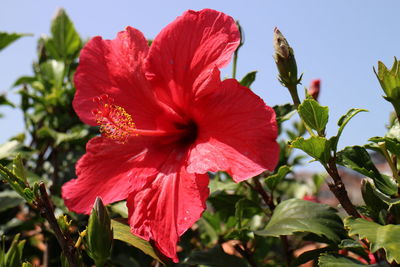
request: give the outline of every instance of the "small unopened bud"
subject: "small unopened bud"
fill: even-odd
[[[391,102],[396,112],[398,117],[400,117],[400,62],[395,58],[392,68],[388,69],[382,62],[378,61],[378,71],[377,73],[374,67],[374,71],[386,96],[383,96],[385,100]]]
[[[87,231],[87,249],[88,254],[95,262],[95,266],[103,266],[107,259],[111,254],[112,245],[113,241],[113,231],[111,227],[111,222],[107,211],[100,198],[97,197],[91,214],[89,220]]]
[[[314,100],[318,101],[318,99],[320,91],[320,83],[321,85],[320,79],[316,79],[311,81],[310,86],[308,92],[308,93]]]
[[[301,79],[297,77],[297,66],[293,50],[290,46],[288,42],[281,32],[276,27],[274,30],[274,45],[275,53],[274,57],[279,73],[279,79],[282,84],[286,87],[293,87],[300,83]]]

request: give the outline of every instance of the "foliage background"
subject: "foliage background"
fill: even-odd
[[[112,38],[127,25],[138,28],[149,38],[153,37],[168,23],[187,9],[213,8],[224,12],[239,20],[245,31],[246,44],[241,50],[238,68],[238,78],[252,70],[259,71],[253,90],[260,95],[272,106],[277,104],[290,102],[290,96],[277,82],[274,62],[272,58],[272,33],[275,26],[279,27],[294,47],[300,70],[305,72],[303,85],[307,87],[311,79],[322,78],[322,91],[320,99],[321,104],[335,107],[329,115],[332,119],[327,128],[328,132],[335,132],[335,121],[350,108],[355,107],[369,109],[367,124],[362,116],[353,120],[353,127],[358,131],[351,131],[342,138],[340,147],[352,144],[364,144],[370,136],[384,135],[384,127],[390,108],[380,96],[379,84],[371,71],[378,58],[388,65],[392,63],[393,56],[398,55],[400,39],[397,14],[400,7],[400,2],[395,0],[379,1],[370,0],[356,1],[321,1],[317,0],[301,1],[278,1],[260,0],[246,1],[178,0],[166,1],[158,0],[150,1],[120,0],[115,2],[88,0],[84,1],[22,0],[2,0],[0,4],[0,29],[9,32],[22,32],[33,33],[34,37],[21,39],[0,54],[0,92],[8,91],[15,78],[24,75],[31,74],[30,66],[36,54],[36,41],[40,34],[49,34],[49,22],[57,7],[65,8],[83,39],[97,35]],[[1,112],[7,116],[1,121],[10,127],[2,127],[0,134],[0,144],[23,129],[22,114],[1,106]],[[229,66],[224,73],[230,73]],[[18,100],[15,95],[11,100]]]
[[[219,8],[220,3],[204,6],[190,5],[194,9],[209,7],[221,10],[240,19],[243,11],[246,15],[242,25],[249,39],[240,54],[238,79],[253,69],[261,70],[255,84],[250,87],[265,98],[270,105],[290,102],[288,94],[276,81],[276,71],[271,56],[269,27],[266,13],[277,17],[275,22],[285,33],[296,52],[300,72],[305,71],[304,85],[308,83],[314,73],[323,80],[324,87],[321,102],[331,107],[328,136],[335,135],[336,129],[330,130],[339,116],[352,107],[369,108],[372,112],[367,115],[368,123],[361,119],[355,119],[340,145],[364,144],[367,138],[376,135],[384,135],[384,125],[391,106],[379,97],[381,91],[371,71],[366,72],[379,58],[390,65],[384,53],[394,54],[397,48],[389,49],[394,43],[388,38],[397,34],[385,31],[395,23],[380,29],[382,21],[372,23],[369,16],[379,14],[387,19],[389,9],[375,6],[365,1],[358,21],[353,15],[356,8],[337,10],[342,20],[330,20],[333,11],[317,5],[319,13],[314,14],[311,7],[301,16],[304,6],[288,5],[289,10],[275,7],[272,3],[233,6],[241,9],[236,12],[226,7]],[[166,24],[188,7],[188,3],[177,7],[168,5],[160,18],[156,15],[164,6],[155,7],[137,5],[135,11],[126,16],[127,6],[99,4],[98,9],[73,4],[69,5],[77,14],[90,10],[90,15],[74,18],[74,12],[70,15],[83,40],[74,32],[74,46],[63,51],[63,43],[52,47],[51,42],[57,43],[57,34],[66,29],[73,32],[66,17],[60,12],[58,19],[53,20],[52,35],[49,40],[28,29],[7,28],[6,31],[31,32],[36,34],[30,47],[35,47],[39,38],[36,59],[27,57],[29,67],[34,59],[33,76],[20,79],[17,87],[22,98],[21,109],[25,114],[26,132],[25,146],[15,147],[22,157],[11,160],[15,153],[9,153],[0,158],[1,176],[9,182],[27,179],[31,186],[40,178],[46,182],[58,214],[68,213],[73,222],[72,227],[62,216],[57,223],[78,242],[76,248],[81,248],[77,230],[82,232],[87,224],[87,217],[68,212],[59,197],[60,185],[73,176],[74,163],[84,151],[84,144],[97,131],[82,124],[73,115],[70,104],[74,90],[71,80],[76,67],[79,50],[86,38],[86,33],[81,31],[80,21],[92,24],[87,37],[99,34],[107,38],[113,38],[118,30],[129,24],[140,29],[151,39]],[[345,248],[365,258],[368,254],[361,244],[349,239],[335,210],[323,205],[293,198],[301,187],[307,186],[316,195],[324,177],[317,177],[306,183],[292,179],[294,174],[287,165],[297,165],[299,157],[288,157],[290,150],[282,149],[279,171],[273,174],[265,173],[245,183],[234,184],[222,173],[213,174],[210,185],[212,194],[208,200],[210,207],[193,229],[187,232],[180,243],[183,249],[181,255],[188,264],[206,264],[202,260],[221,260],[218,266],[225,266],[226,262],[220,247],[215,245],[234,239],[241,240],[245,247],[233,246],[251,266],[256,266],[253,261],[262,261],[264,266],[281,266],[285,260],[293,265],[319,256],[321,250],[317,249],[305,259],[303,255],[293,261],[289,254],[296,248],[303,246],[303,241],[317,240],[330,245],[322,251],[338,251]],[[335,163],[345,166],[373,179],[375,185],[364,180],[363,196],[368,207],[359,207],[359,212],[375,221],[371,223],[364,219],[345,218],[344,222],[349,234],[368,239],[372,245],[370,252],[377,252],[377,258],[400,261],[397,238],[392,238],[400,233],[399,218],[399,187],[387,176],[381,175],[370,160],[365,148],[355,147],[336,153],[335,139],[325,140],[325,125],[328,121],[328,108],[319,106],[316,101],[307,98],[298,110],[303,121],[320,135],[293,141],[290,146],[301,149],[321,162],[335,181],[334,187],[340,185],[341,181]],[[11,236],[21,232],[28,240],[24,254],[43,257],[46,266],[60,265],[59,248],[47,222],[40,217],[35,206],[40,208],[45,190],[39,191],[33,187],[20,192],[32,206],[19,205],[20,198],[13,196],[7,185],[0,184],[2,199],[11,198],[13,203],[2,211],[0,230],[7,233],[7,243],[11,242]],[[142,253],[116,240],[111,261],[118,266],[157,264]],[[387,149],[370,145],[369,149],[385,151],[388,160],[397,164],[400,151],[397,123],[390,131],[392,135],[386,139],[375,138],[373,142],[386,142]],[[90,256],[100,266],[91,254],[90,237],[107,232],[98,229],[92,232],[89,219],[88,238],[85,244],[86,252],[82,254],[86,264],[91,264]],[[16,113],[5,110],[7,115],[3,125],[11,125],[9,136],[19,132],[14,123],[21,120]],[[5,54],[19,55],[3,60],[17,66],[26,66],[17,59],[26,51],[24,46],[18,50],[7,49]],[[341,260],[353,260],[333,254],[319,257],[321,265],[335,263],[338,256]],[[32,75],[31,70],[18,69],[14,76],[13,70],[6,68],[11,85],[17,77],[25,74]],[[22,25],[33,25],[47,7],[36,12],[34,17],[24,17]],[[111,217],[127,214],[120,203],[110,207]],[[304,125],[296,124],[291,139],[305,134]],[[112,8],[117,8],[122,15],[116,20],[118,29],[114,29],[114,13]],[[398,166],[391,164],[393,175],[400,183]],[[388,239],[377,239],[374,235],[379,227]],[[117,225],[113,222],[115,238],[127,241],[120,237]],[[323,236],[296,235],[292,233],[304,231]],[[158,28],[147,30],[143,23],[149,21]],[[379,50],[368,51],[369,44],[377,42]],[[358,211],[351,212],[341,200],[344,210],[359,217]],[[319,25],[310,36],[305,35],[314,25]],[[244,260],[236,257],[228,256],[237,264]],[[276,109],[284,114],[290,111],[282,107]],[[25,37],[16,43],[22,44],[31,37]],[[389,94],[396,93],[398,88],[389,88]],[[17,143],[24,138],[18,136],[11,143]],[[371,31],[366,30],[370,22],[375,26]],[[49,248],[42,253],[41,242]],[[109,246],[103,254],[106,260],[109,252]],[[348,26],[364,23],[355,29]],[[147,9],[152,16],[143,17]],[[359,112],[352,110],[348,118]],[[379,120],[374,119],[374,114],[379,114]],[[46,29],[50,28],[46,17]],[[27,167],[28,173],[24,172],[23,166]],[[296,19],[307,24],[296,23]],[[387,256],[381,248],[387,249]],[[169,12],[175,13],[170,19]],[[31,13],[39,7],[31,8]],[[303,50],[310,52],[304,56]],[[303,220],[311,220],[308,225]],[[265,196],[267,190],[271,197]],[[10,97],[17,102],[17,97]],[[289,179],[284,179],[289,172]]]

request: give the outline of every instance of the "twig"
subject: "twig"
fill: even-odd
[[[71,267],[78,267],[78,259],[76,254],[76,250],[73,242],[71,238],[65,236],[60,228],[56,219],[54,215],[54,209],[51,201],[47,193],[46,188],[42,181],[39,185],[40,196],[37,200],[37,206],[39,210],[41,215],[48,221],[51,229],[53,230],[57,240],[60,245],[62,250],[68,261]]]
[[[234,244],[234,248],[240,253],[242,257],[246,259],[250,265],[250,266],[254,267],[258,267],[258,266],[252,256],[250,251],[245,247],[243,245],[243,248],[240,244],[236,244],[235,246]]]
[[[338,200],[346,212],[350,215],[354,217],[358,218],[362,217],[360,215],[353,204],[349,198],[347,191],[338,172],[334,157],[329,160],[328,166],[325,166],[326,170],[333,180],[335,182],[331,183],[328,183],[329,188]]]
[[[286,235],[281,235],[280,238],[282,243],[284,254],[284,256],[287,266],[290,266],[291,258],[291,254],[289,246],[289,243]]]
[[[253,187],[255,191],[257,191],[261,196],[266,204],[267,204],[271,211],[273,211],[275,208],[276,207],[271,196],[265,191],[258,178],[258,177],[253,178],[253,179],[255,186]]]
[[[257,177],[254,177],[253,179],[255,186],[252,186],[250,183],[249,185],[252,189],[259,193],[272,212],[273,212],[276,207],[274,202],[272,196],[267,193]],[[285,235],[280,236],[280,237],[282,244],[282,245],[284,252],[284,256],[287,266],[289,266],[291,261],[291,252],[289,246],[288,240],[286,235]]]

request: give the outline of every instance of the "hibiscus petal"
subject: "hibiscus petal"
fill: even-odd
[[[201,96],[196,101],[194,115],[198,128],[198,137],[196,142],[190,150],[187,171],[191,173],[205,173],[209,171],[227,171],[233,178],[237,182],[250,178],[266,170],[274,170],[279,158],[279,147],[276,141],[277,133],[277,128],[274,110],[265,105],[264,101],[249,89],[240,85],[236,80],[230,79],[222,82],[217,90],[213,89],[219,86],[215,83],[208,85],[210,89],[204,89]]]
[[[149,55],[146,61],[146,75],[155,88],[159,99],[177,109],[176,106],[185,108],[193,92],[196,88],[195,84],[197,79],[204,80],[215,67],[219,68],[223,67],[229,63],[232,54],[240,43],[240,34],[237,26],[234,20],[230,17],[220,12],[208,9],[197,12],[189,10],[166,27],[160,33],[155,39],[150,48]]]
[[[159,174],[147,178],[145,183],[141,183],[137,184],[137,180],[132,182],[133,191],[129,196],[127,202],[129,213],[129,221],[132,233],[141,237],[147,240],[152,240],[157,247],[163,254],[177,262],[176,248],[179,237],[199,219],[206,206],[205,202],[209,194],[208,183],[208,175],[204,174],[190,174],[186,172],[185,168],[182,164],[182,157],[177,154],[177,152],[172,152],[169,157],[159,168]]]
[[[100,196],[105,204],[125,199],[128,197],[130,186],[129,181],[130,177],[138,174],[133,167],[145,157],[146,151],[140,141],[132,144],[119,144],[106,138],[100,137],[95,137],[88,142],[87,147],[87,152],[78,162],[76,166],[76,170],[78,178],[71,180],[62,186],[62,196],[67,207],[74,212],[89,214],[97,196]],[[146,172],[150,175],[155,174],[152,172],[147,169],[141,169],[142,172]]]
[[[125,31],[121,31],[114,40],[104,40],[100,37],[95,37],[90,40],[81,51],[79,65],[74,78],[75,85],[77,89],[73,102],[74,109],[83,122],[92,125],[96,125],[95,118],[91,111],[97,108],[97,104],[93,102],[93,98],[106,94],[113,98],[116,105],[121,106],[128,112],[141,127],[152,127],[154,123],[154,115],[159,112],[152,92],[142,70],[143,61],[148,52],[148,45],[146,40],[141,32],[128,26]]]

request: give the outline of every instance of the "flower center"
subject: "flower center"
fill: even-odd
[[[188,132],[187,129],[178,127],[174,130],[167,131],[159,130],[147,130],[137,129],[132,117],[123,107],[114,104],[114,99],[107,95],[100,95],[102,96],[93,98],[93,101],[97,103],[98,108],[91,111],[96,117],[96,122],[100,127],[100,131],[103,136],[122,143],[126,143],[129,137],[140,136],[138,135],[147,136],[170,136],[181,135],[186,137]]]

